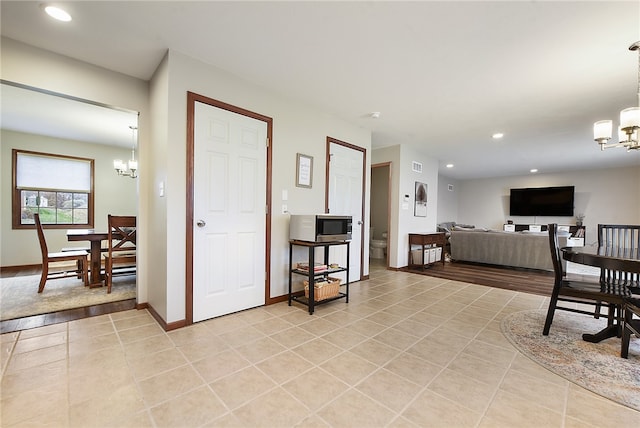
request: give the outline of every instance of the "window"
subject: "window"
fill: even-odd
[[[33,213],[39,213],[43,225],[49,228],[82,228],[93,227],[94,189],[93,183],[94,173],[94,160],[90,159],[59,155],[18,150],[14,149],[12,153],[13,157],[13,196],[12,207],[13,229],[30,228],[34,225]]]

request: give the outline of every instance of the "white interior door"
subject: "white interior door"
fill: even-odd
[[[362,231],[363,181],[363,168],[364,152],[331,142],[330,147],[329,180],[329,189],[328,202],[330,214],[351,215],[353,220],[350,250],[349,277],[350,281],[358,281],[361,277]],[[331,260],[337,260],[342,264],[346,259],[346,246],[333,246],[331,250]],[[344,251],[344,255],[338,254]]]
[[[266,257],[265,252],[266,228],[266,149],[267,123],[196,101],[194,127],[194,220],[193,243],[193,321],[195,322],[265,304]]]

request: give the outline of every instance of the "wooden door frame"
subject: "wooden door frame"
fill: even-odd
[[[186,277],[185,286],[186,302],[185,315],[187,325],[193,324],[193,237],[194,215],[194,172],[195,108],[195,103],[200,102],[217,108],[265,122],[267,126],[267,136],[268,142],[267,146],[266,185],[266,213],[265,220],[266,224],[265,237],[265,304],[273,303],[270,294],[271,235],[272,165],[272,142],[273,118],[191,92],[187,92],[187,125],[186,212]]]
[[[361,214],[362,224],[360,257],[360,277],[358,280],[364,280],[364,242],[365,208],[366,182],[366,149],[328,136],[326,138],[326,147],[325,182],[325,213],[329,213],[329,189],[330,185],[329,180],[331,155],[330,150],[331,143],[333,143],[357,151],[362,152],[363,156],[362,173],[362,191]]]

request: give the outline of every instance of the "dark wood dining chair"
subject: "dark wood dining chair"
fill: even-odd
[[[623,304],[623,298],[631,296],[629,290],[623,285],[603,281],[602,277],[595,282],[567,280],[562,265],[562,253],[558,243],[557,224],[548,224],[548,230],[550,251],[554,269],[554,285],[543,330],[543,335],[548,335],[553,319],[556,310],[561,310],[589,315],[596,317],[600,316],[600,307],[603,302],[608,308],[608,328],[615,328],[617,322],[621,324],[621,308]],[[593,306],[593,310],[582,309],[577,306],[559,306],[558,302],[566,302],[571,304]],[[582,336],[586,340],[591,340],[586,336]],[[617,336],[622,332],[616,332]]]
[[[134,274],[136,271],[136,216],[120,216],[108,215],[108,248],[105,257],[105,280],[107,288],[107,293],[111,293],[113,278],[114,275],[123,274]]]
[[[623,323],[622,334],[621,357],[624,358],[628,358],[628,354],[631,337],[632,334],[640,338],[640,295],[635,298],[626,298],[623,307],[624,316]]]
[[[598,224],[598,245],[604,252],[604,254],[613,256],[620,255],[627,253],[637,254],[640,250],[640,225],[626,225],[604,224]],[[640,294],[640,274],[636,273],[606,269],[602,269],[601,274],[601,281],[623,285],[630,288],[633,293]]]
[[[34,216],[35,225],[39,241],[42,258],[42,270],[38,293],[42,293],[46,284],[47,280],[66,278],[74,276],[80,278],[84,281],[84,285],[88,285],[88,252],[81,250],[75,251],[57,252],[49,253],[42,225],[38,214],[36,213]],[[56,262],[75,262],[75,268],[72,270],[61,270],[49,271],[50,264]]]

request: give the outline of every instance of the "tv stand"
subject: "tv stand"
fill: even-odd
[[[579,247],[580,246],[584,246],[586,234],[586,227],[583,225],[579,226],[575,225],[558,225],[559,229],[568,227],[570,235],[567,240],[567,245]],[[528,231],[530,224],[514,224],[515,232]],[[547,232],[548,228],[547,224],[540,225],[542,232]]]

